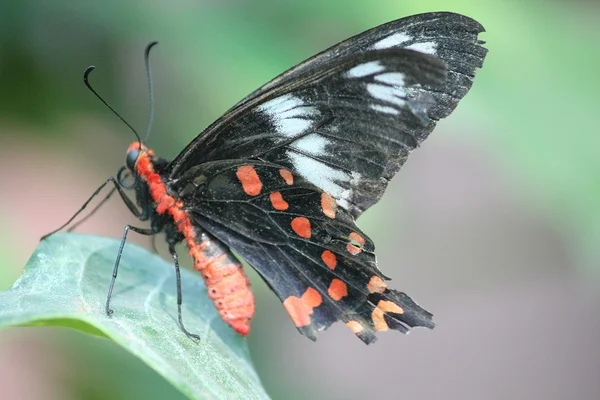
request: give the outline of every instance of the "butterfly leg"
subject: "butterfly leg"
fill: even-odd
[[[155,233],[152,229],[148,229],[135,227],[130,225],[125,225],[124,231],[115,262],[112,277],[107,296],[105,309],[108,316],[109,316],[114,312],[110,307],[110,302],[115,282],[117,277],[119,265],[121,257],[127,237],[129,230],[131,230],[137,233],[144,235],[154,235]]]
[[[111,176],[95,190],[92,194],[74,215],[65,223],[58,228],[43,236],[40,240],[43,240],[68,226],[79,214],[83,212],[92,200],[111,182],[114,186],[109,192],[92,211],[88,215],[68,229],[69,232],[89,218],[92,215],[107,201],[108,201],[115,192],[118,192],[129,210],[138,218],[142,220],[148,219],[148,210],[139,210],[135,204],[126,194],[123,190],[117,178]]]
[[[84,217],[75,223],[67,229],[67,232],[71,232],[90,218],[109,200],[116,191],[116,188],[113,187],[109,192],[91,211]]]
[[[152,249],[155,254],[159,254],[159,252],[156,243],[156,235],[153,235],[151,241],[151,243]]]
[[[178,318],[179,325],[181,330],[191,339],[196,340],[200,340],[200,336],[192,333],[188,331],[185,327],[183,323],[182,316],[182,289],[181,282],[180,269],[178,261],[178,256],[173,245],[169,243],[169,252],[173,259],[175,267],[176,275],[177,296]]]

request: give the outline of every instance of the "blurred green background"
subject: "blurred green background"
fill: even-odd
[[[408,337],[385,333],[375,345],[366,347],[342,325],[332,327],[314,344],[297,333],[276,297],[253,275],[258,304],[249,346],[265,387],[274,399],[359,399],[363,398],[462,399],[600,399],[599,293],[600,237],[600,137],[597,121],[600,86],[600,3],[593,1],[473,1],[251,1],[35,1],[3,0],[0,4],[0,229],[0,288],[10,287],[42,235],[62,224],[102,180],[122,165],[132,134],[85,89],[80,78],[86,65],[98,66],[91,79],[95,86],[132,125],[144,130],[148,106],[142,56],[146,42],[160,40],[152,59],[156,96],[155,126],[149,144],[160,154],[170,159],[203,128],[238,100],[280,72],[332,44],[380,23],[415,13],[442,10],[460,12],[479,20],[488,30],[482,36],[490,51],[469,95],[407,163],[380,204],[367,212],[358,223],[377,242],[380,267],[400,287],[434,312],[439,325],[434,332],[416,331]],[[141,363],[107,341],[60,329],[26,329],[0,332],[0,399],[175,399],[183,397]],[[125,223],[134,221],[117,199],[79,230],[118,238]],[[147,238],[133,240],[148,246]]]

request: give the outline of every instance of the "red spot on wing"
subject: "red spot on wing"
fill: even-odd
[[[306,291],[302,296],[302,300],[306,307],[310,309],[310,313],[312,313],[312,310],[316,307],[320,306],[322,302],[322,298],[318,291],[316,289],[309,287]]]
[[[307,239],[311,237],[311,226],[310,222],[307,218],[303,217],[295,217],[291,222],[291,226],[295,233],[299,236]]]
[[[361,248],[365,243],[365,239],[359,234],[355,232],[351,232],[353,233],[350,233],[349,238],[352,243],[348,243],[347,246],[347,251],[352,255],[356,255],[363,251],[362,250]],[[358,244],[358,246],[354,244],[354,243]]]
[[[365,242],[365,239],[359,234],[355,232],[351,232],[353,233],[350,233],[349,238],[350,240],[355,242],[359,244],[360,246],[364,246]]]
[[[288,170],[284,169],[280,169],[279,172],[282,178],[283,178],[287,185],[293,185],[294,181],[294,179],[292,173]]]
[[[283,198],[280,192],[274,192],[270,194],[271,205],[277,210],[282,211],[283,211],[288,209],[289,205]]]
[[[362,250],[359,248],[349,243],[348,245],[347,243],[347,250],[351,255],[355,255],[359,254]]]
[[[237,178],[240,182],[245,193],[251,196],[256,196],[261,193],[262,187],[262,183],[253,165],[245,165],[239,167],[236,173]]]
[[[326,193],[322,193],[321,196],[321,207],[324,214],[328,217],[332,219],[334,219],[336,215],[336,211],[337,205],[335,200],[333,197]]]
[[[322,304],[322,296],[313,288],[309,287],[301,297],[294,296],[290,296],[282,303],[290,316],[296,327],[303,327],[311,324],[311,318],[310,316],[313,312],[315,308]]]
[[[383,293],[387,288],[387,286],[385,282],[379,277],[375,275],[369,280],[368,287],[369,293]]]
[[[328,250],[326,250],[322,252],[321,257],[326,266],[332,270],[336,269],[337,263],[337,259],[335,255],[335,254]]]
[[[283,303],[284,308],[286,309],[296,327],[301,327],[310,325],[311,321],[310,314],[305,308],[302,302],[301,298],[294,296],[289,296]]]
[[[336,301],[340,300],[348,294],[347,289],[347,285],[342,281],[336,278],[334,278],[331,283],[329,287],[328,292],[329,296]]]

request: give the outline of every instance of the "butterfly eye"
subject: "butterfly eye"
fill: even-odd
[[[129,150],[126,156],[126,164],[127,168],[131,171],[135,171],[135,165],[140,153],[139,149],[133,149]]]

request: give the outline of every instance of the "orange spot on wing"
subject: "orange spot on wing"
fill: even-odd
[[[369,293],[383,293],[387,288],[387,286],[385,282],[379,277],[375,275],[369,280],[368,287]]]
[[[404,310],[399,306],[391,301],[381,300],[373,311],[372,314],[372,318],[376,331],[388,331],[389,327],[386,322],[384,316],[386,312],[389,312],[399,314],[403,314]]]
[[[245,193],[251,196],[255,196],[261,193],[262,187],[262,183],[253,165],[245,165],[239,167],[236,173],[237,178],[240,182]]]
[[[347,285],[342,281],[336,278],[334,279],[333,279],[329,287],[328,292],[329,296],[336,301],[340,300],[348,294],[347,289]]]
[[[377,331],[387,331],[389,328],[384,318],[384,313],[381,309],[376,307],[373,311],[371,316],[374,326]]]
[[[280,169],[279,172],[282,178],[283,178],[287,185],[293,185],[294,181],[294,179],[292,173],[288,170],[284,169]]]
[[[337,205],[335,200],[333,197],[326,193],[322,193],[321,198],[321,207],[324,214],[328,217],[332,219],[334,219],[336,215],[336,211]]]
[[[280,192],[274,192],[270,194],[270,199],[273,207],[277,210],[282,211],[287,210],[289,206],[288,204],[283,198]]]
[[[310,222],[307,218],[303,217],[295,217],[291,222],[291,226],[295,233],[299,236],[307,239],[311,237],[311,226]]]
[[[389,312],[399,314],[403,314],[404,310],[399,306],[395,303],[390,301],[384,300],[380,300],[377,306],[377,307],[381,309],[385,312]]]
[[[350,322],[349,320],[346,324],[351,331],[355,334],[361,333],[364,329],[363,325],[358,322],[359,321],[352,320]]]
[[[335,255],[335,254],[328,250],[326,250],[322,252],[321,257],[326,266],[332,270],[336,269],[337,263],[337,259]]]
[[[313,312],[315,307],[318,307],[322,302],[322,296],[313,288],[309,287],[301,297],[293,296],[288,296],[283,303],[284,306],[296,327],[303,327],[311,324],[311,320],[310,316]]]

